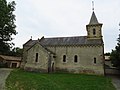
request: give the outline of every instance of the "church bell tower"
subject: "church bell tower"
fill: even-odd
[[[92,15],[90,21],[88,25],[86,25],[87,35],[88,39],[102,39],[102,30],[101,29],[103,24],[98,22],[98,21],[95,14],[94,10],[94,6],[93,5],[93,10]]]
[[[102,32],[101,27],[102,29],[102,23],[99,23],[94,12],[95,11],[93,11],[90,21],[88,25],[86,25],[87,33],[87,34],[88,39],[101,39],[102,37]]]

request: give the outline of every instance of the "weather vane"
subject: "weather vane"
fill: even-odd
[[[94,12],[94,1],[92,1],[92,9]]]

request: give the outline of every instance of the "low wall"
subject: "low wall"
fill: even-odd
[[[105,74],[118,75],[120,75],[120,70],[112,68],[107,69],[109,68],[105,69]]]

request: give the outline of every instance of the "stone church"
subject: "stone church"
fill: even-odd
[[[102,37],[102,23],[99,23],[97,19],[94,11],[93,10],[92,15],[90,21],[88,25],[86,25],[87,36],[83,36],[67,37],[61,37],[49,38],[41,37],[43,38],[36,40],[29,39],[23,46],[24,51],[23,52],[23,57],[21,67],[22,68],[29,71],[48,72],[61,72],[80,73],[93,74],[100,75],[104,75],[104,45]]]

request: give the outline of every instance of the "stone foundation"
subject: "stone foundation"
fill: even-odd
[[[30,67],[25,67],[24,70],[34,72],[47,73],[48,73],[48,70],[46,69],[32,68]]]
[[[58,72],[67,73],[71,73],[84,74],[97,75],[103,75],[104,77],[104,73],[102,73],[98,71],[87,69],[81,69],[83,70],[78,69],[74,70],[76,69],[66,69],[56,68],[55,71]]]

